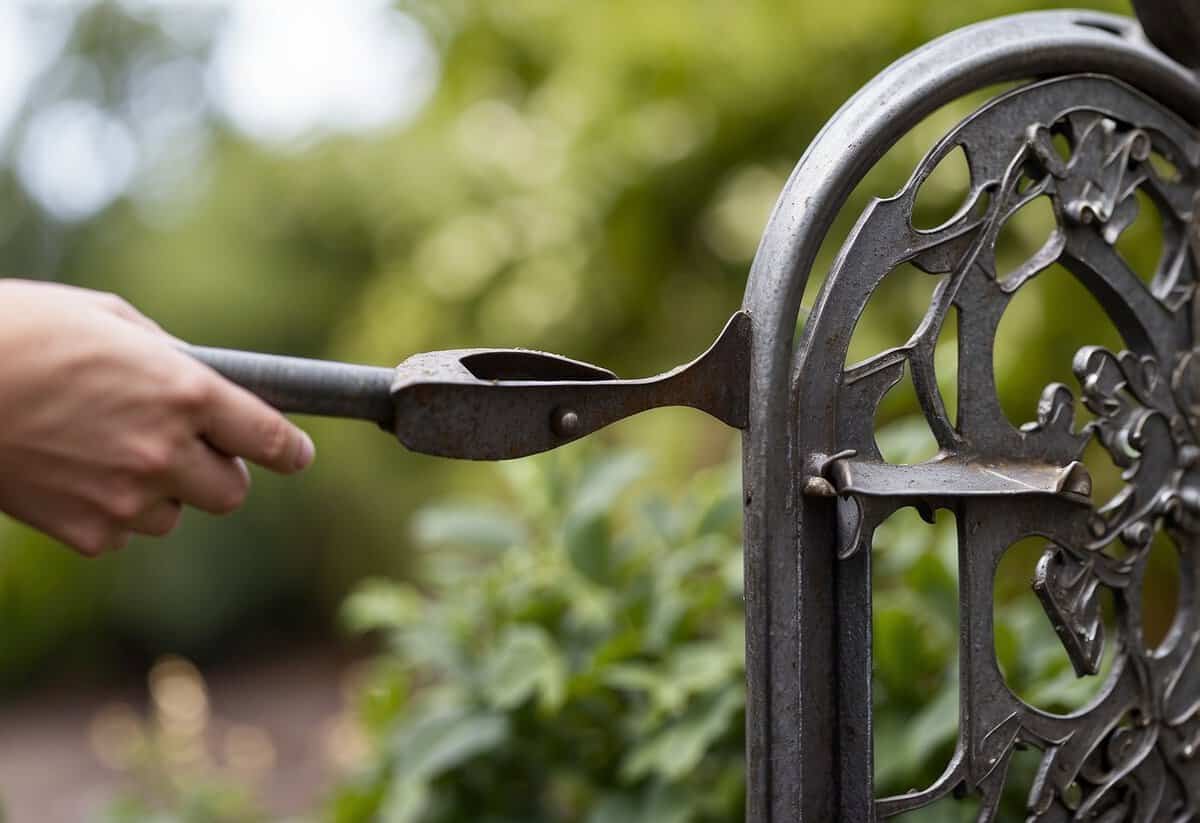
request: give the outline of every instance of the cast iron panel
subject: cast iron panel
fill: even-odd
[[[1200,817],[1200,616],[1196,610],[1200,513],[1200,370],[1194,345],[1200,143],[1194,121],[1200,114],[1195,77],[1146,45],[1135,25],[1121,18],[1068,12],[1018,16],[960,31],[901,60],[842,108],[802,159],[776,207],[754,267],[745,305],[755,322],[750,428],[745,437],[750,781],[748,818],[774,822],[887,819],[957,794],[977,796],[981,822],[995,819],[1014,751],[1037,749],[1042,764],[1027,794],[1029,820],[1174,821]],[[955,512],[959,546],[959,727],[956,752],[938,781],[903,796],[875,798],[872,786],[870,541],[877,525],[906,505],[930,517],[937,508]],[[1073,362],[1074,382],[1045,386],[1034,420],[1014,426],[1000,406],[993,363],[998,327],[1009,303],[1053,266],[1062,266],[1093,295],[1124,342],[1118,351],[1085,346]],[[1115,660],[1099,693],[1077,712],[1061,717],[1026,704],[1006,686],[993,646],[994,577],[1001,557],[1012,544],[1033,535],[1046,544],[1032,586],[1078,675],[1096,675],[1106,647]],[[1023,77],[949,132],[923,159],[899,194],[869,203],[842,247],[793,346],[791,342],[809,266],[850,191],[885,151],[929,112],[974,90]],[[847,365],[849,343],[865,308],[882,283],[904,265],[938,281],[923,320],[906,343]],[[924,464],[890,465],[876,446],[874,422],[880,400],[907,376],[939,452]],[[1166,534],[1180,556],[1179,613],[1166,641],[1149,649],[1141,628],[1142,583],[1152,539]],[[959,212],[935,230],[915,229],[911,215],[921,186],[944,158],[961,149],[969,167],[969,191]],[[997,238],[1016,212],[1040,197],[1054,212],[1044,246],[1015,268],[997,263]],[[1139,191],[1161,221],[1163,246],[1157,272],[1145,283],[1114,247],[1139,215]],[[1124,473],[1124,488],[1113,498],[1092,503],[1092,481],[1080,459],[1089,442],[1097,442]],[[951,313],[957,314],[957,406],[952,415],[938,387],[934,350]],[[1099,604],[1111,592],[1116,628],[1105,637]],[[1048,313],[1069,324],[1070,312]]]

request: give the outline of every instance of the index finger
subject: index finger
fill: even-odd
[[[201,420],[201,433],[211,446],[227,455],[241,457],[275,472],[287,474],[302,470],[311,463],[315,453],[314,445],[308,435],[289,421],[280,413],[246,390],[217,376],[209,402]]]

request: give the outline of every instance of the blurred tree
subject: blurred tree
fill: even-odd
[[[675,365],[704,346],[738,302],[763,223],[790,169],[826,117],[879,69],[926,40],[974,20],[1057,4],[1027,0],[805,3],[614,0],[565,4],[533,0],[408,0],[397,7],[423,28],[438,52],[437,90],[414,120],[401,126],[276,144],[254,142],[220,114],[205,76],[226,11],[201,3],[184,38],[166,6],[100,1],[56,13],[64,38],[11,127],[0,177],[4,274],[52,277],[122,293],[185,340],[388,364],[419,350],[470,345],[532,346],[593,360],[632,376]],[[320,458],[309,476],[286,481],[260,476],[247,510],[225,521],[191,516],[175,537],[88,565],[17,527],[6,526],[0,545],[0,611],[11,628],[0,647],[0,679],[28,683],[54,650],[112,665],[116,646],[223,656],[257,635],[322,630],[341,595],[366,574],[410,576],[411,512],[449,492],[472,499],[495,494],[493,472],[406,454],[366,426],[311,420]],[[44,204],[21,174],[23,148],[44,114],[84,102],[137,148],[135,168],[112,203],[89,217],[65,216]],[[1003,324],[996,363],[1005,407],[1017,422],[1031,417],[1040,387],[1067,374],[1074,350],[1084,342],[1111,343],[1102,315],[1067,277],[1054,276],[1015,302]],[[689,412],[661,412],[616,426],[602,441],[651,447],[657,457],[646,485],[664,486],[727,458],[734,440],[720,426]],[[899,633],[926,607],[921,596],[942,604],[956,581],[936,538],[918,544],[885,575],[881,611]],[[928,646],[911,650],[932,672],[917,695],[905,690],[901,661],[881,660],[882,691],[900,707],[892,718],[915,716],[949,691],[936,675],[950,662],[943,636],[953,617],[922,617]],[[908,335],[928,299],[928,282],[899,275],[854,342],[865,353]],[[927,774],[947,742],[944,705],[914,732],[896,731],[881,782],[903,788]],[[894,192],[941,133],[971,106],[969,101],[930,118],[889,155],[855,195],[854,204]],[[899,395],[880,412],[896,449],[920,450],[908,421],[916,401]],[[1040,245],[1039,223],[1019,220],[1000,251],[1013,264]],[[921,205],[931,218],[959,205],[963,179],[950,173]],[[1019,664],[1030,690],[1057,680],[1059,661]],[[1154,245],[1155,226],[1138,224],[1125,254],[1140,261]],[[1068,301],[1080,309],[1069,329],[1043,322],[1046,307]],[[176,131],[148,124],[164,111],[175,111]],[[1125,12],[1119,0],[1094,0],[1087,7]],[[814,270],[817,281],[837,248],[834,241]]]

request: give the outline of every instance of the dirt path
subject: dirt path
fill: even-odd
[[[81,691],[56,688],[0,704],[0,794],[8,817],[0,816],[4,823],[74,823],[91,819],[121,788],[131,788],[130,776],[119,768],[119,753],[128,747],[130,725],[136,717],[159,717],[161,728],[175,741],[190,736],[193,745],[175,744],[173,757],[194,760],[180,768],[221,768],[256,786],[258,796],[273,814],[284,815],[310,809],[328,789],[331,778],[360,745],[344,717],[347,678],[355,666],[342,655],[328,649],[308,649],[273,658],[214,668],[197,679],[189,665],[180,661],[155,670],[166,673],[155,687]],[[171,726],[172,711],[180,721]]]

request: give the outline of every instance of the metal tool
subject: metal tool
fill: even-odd
[[[555,448],[634,414],[665,406],[696,407],[735,428],[745,428],[748,417],[750,318],[745,312],[736,312],[711,348],[690,363],[649,379],[622,380],[605,368],[553,354],[521,349],[475,349],[440,351],[415,355],[392,369],[203,347],[188,347],[187,352],[283,411],[369,420],[394,433],[409,450],[440,456],[480,460],[497,460],[524,456]]]

